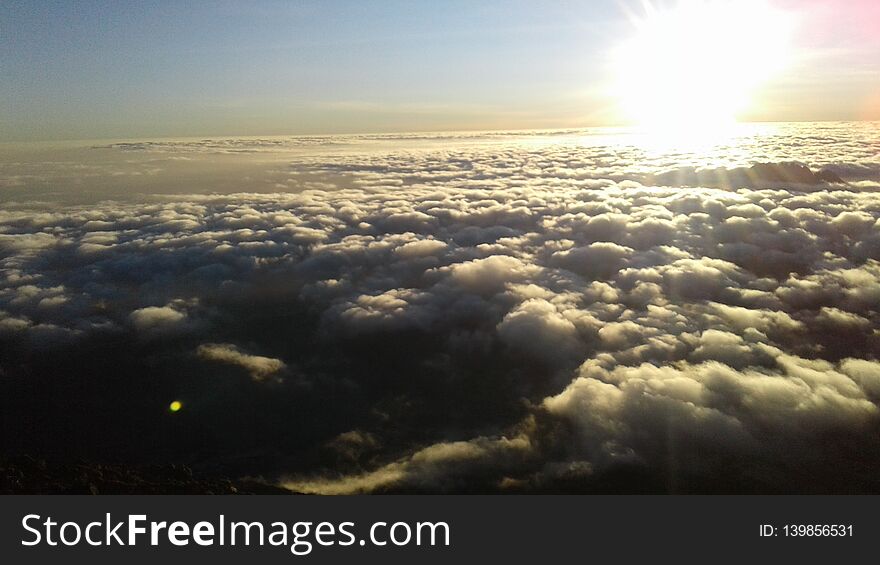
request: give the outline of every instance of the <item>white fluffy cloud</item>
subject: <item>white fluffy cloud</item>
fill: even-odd
[[[185,313],[171,307],[166,306],[162,307],[146,307],[135,310],[129,315],[129,319],[136,329],[146,332],[155,332],[170,331],[180,327],[184,322],[186,318]]]
[[[181,340],[179,349],[206,361],[240,367],[256,381],[279,375],[290,361],[302,369],[310,386],[355,390],[369,410],[359,423],[379,455],[347,473],[311,469],[286,479],[290,486],[319,493],[401,488],[460,488],[465,474],[501,488],[594,478],[619,464],[642,465],[662,476],[672,452],[701,481],[730,459],[754,460],[761,486],[779,488],[781,470],[815,459],[851,463],[852,452],[873,458],[875,445],[866,445],[878,426],[880,323],[880,160],[844,131],[816,126],[830,141],[821,148],[796,141],[811,131],[795,126],[783,135],[755,136],[737,153],[659,154],[634,146],[559,134],[538,145],[470,136],[412,150],[333,151],[323,140],[290,144],[318,150],[298,155],[276,193],[169,195],[141,202],[55,207],[25,202],[0,213],[0,339],[49,347],[48,333],[81,342],[131,333]],[[742,171],[764,156],[781,162],[794,159],[840,176],[845,183],[806,178],[761,180]],[[169,153],[265,151],[273,144],[238,142],[123,145],[116,151]],[[267,356],[254,355],[231,343],[244,343]],[[361,143],[372,139],[340,138],[332,143]],[[434,413],[461,419],[454,426]]]

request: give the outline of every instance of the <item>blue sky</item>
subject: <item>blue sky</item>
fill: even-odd
[[[0,7],[0,140],[112,137],[307,133],[603,125],[613,121],[600,88],[607,79],[609,49],[631,29],[624,10],[639,3],[616,1],[368,1],[145,2],[52,2],[5,0]],[[836,117],[805,114],[802,119]],[[783,89],[779,97],[790,99],[791,93]],[[791,109],[783,117],[798,117]]]

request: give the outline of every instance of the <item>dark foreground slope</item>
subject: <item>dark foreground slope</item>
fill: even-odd
[[[29,457],[17,457],[0,460],[0,494],[255,494],[290,494],[290,491],[255,480],[232,480],[227,478],[199,476],[185,465],[130,466],[117,464],[101,464],[84,462],[70,463],[55,463]]]

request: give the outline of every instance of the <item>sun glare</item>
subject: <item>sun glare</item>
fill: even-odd
[[[625,118],[649,129],[662,129],[667,136],[670,132],[704,133],[732,124],[741,113],[751,108],[752,98],[757,89],[785,67],[789,56],[789,44],[793,23],[789,15],[770,6],[763,0],[683,0],[667,8],[645,1],[643,13],[633,17],[634,35],[617,49],[613,62],[616,75],[616,95]]]

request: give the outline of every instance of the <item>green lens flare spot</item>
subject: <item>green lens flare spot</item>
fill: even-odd
[[[181,410],[183,406],[182,402],[175,400],[170,403],[169,407],[169,411],[173,413],[175,413]]]

